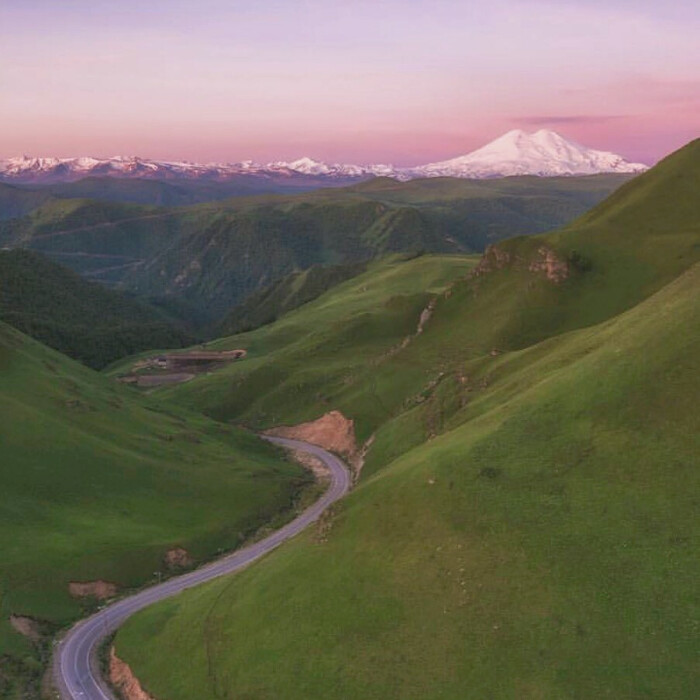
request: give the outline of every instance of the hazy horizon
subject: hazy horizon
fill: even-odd
[[[25,0],[17,5],[0,7],[2,86],[0,158],[22,155],[62,157],[132,155],[155,159],[212,162],[291,160],[304,156],[332,162],[387,163],[404,166],[442,160],[469,152],[515,127],[530,131],[548,127],[591,148],[615,151],[629,159],[650,164],[700,134],[700,49],[696,39],[700,26],[700,9],[694,3],[676,0],[662,7],[648,0],[545,1],[497,0],[488,4],[451,0],[360,2],[349,5],[313,0],[275,0],[254,6],[221,0],[135,2]]]

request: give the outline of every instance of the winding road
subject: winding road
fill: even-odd
[[[116,700],[100,673],[97,652],[102,640],[115,631],[128,617],[150,605],[202,583],[240,570],[299,533],[318,518],[325,509],[346,494],[350,487],[351,481],[348,469],[338,457],[315,445],[285,438],[267,437],[273,443],[305,452],[323,461],[330,471],[331,482],[329,487],[317,501],[296,518],[269,536],[203,567],[143,590],[136,594],[118,601],[72,627],[56,647],[53,662],[53,673],[55,684],[63,700]]]

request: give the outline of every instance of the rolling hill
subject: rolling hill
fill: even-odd
[[[0,223],[0,245],[36,249],[82,274],[148,298],[177,299],[212,323],[218,321],[236,304],[287,275],[316,265],[338,265],[360,262],[395,252],[480,252],[488,244],[514,234],[531,234],[559,227],[588,210],[630,177],[612,174],[577,178],[543,178],[531,177],[476,181],[441,178],[400,183],[383,177],[348,188],[321,190],[305,194],[246,197],[182,208],[163,208],[81,199],[50,200],[25,216]]]
[[[0,322],[0,470],[3,486],[0,492],[0,688],[0,697],[39,697],[38,681],[50,650],[50,635],[92,609],[99,602],[94,595],[108,595],[134,587],[237,546],[260,526],[287,514],[309,479],[303,470],[279,457],[277,451],[248,433],[208,421],[198,415],[142,397]]]
[[[350,419],[357,441],[367,452],[358,487],[322,524],[236,578],[214,582],[140,613],[117,634],[116,649],[154,698],[280,697],[297,698],[589,698],[693,698],[699,678],[696,665],[699,558],[691,543],[699,535],[697,516],[700,416],[694,406],[700,389],[699,339],[700,239],[700,141],[693,142],[632,182],[582,218],[556,233],[511,239],[490,247],[480,262],[440,275],[439,257],[378,264],[264,328],[220,341],[219,347],[249,347],[248,361],[161,394],[162,399],[197,407],[215,417],[263,427],[312,420],[335,409]],[[418,278],[420,264],[428,284],[407,284]]]

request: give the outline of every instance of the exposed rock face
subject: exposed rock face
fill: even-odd
[[[78,598],[92,596],[99,600],[110,598],[116,595],[118,588],[116,584],[100,580],[86,582],[70,582],[68,587],[70,595]]]
[[[437,300],[436,298],[433,298],[423,310],[419,318],[418,327],[417,325],[416,336],[422,333],[426,324],[431,318],[435,308]]]
[[[543,246],[538,249],[537,253],[538,257],[531,261],[528,268],[532,272],[544,272],[547,278],[557,284],[561,282],[569,276],[569,267],[567,262],[557,257],[556,253],[551,249]]]
[[[184,568],[192,565],[193,561],[186,549],[180,547],[169,549],[164,558],[164,562],[168,569],[173,569]]]
[[[512,259],[510,253],[494,245],[488,245],[481,259],[477,265],[470,273],[470,277],[480,277],[496,270],[502,269],[506,267],[510,264]]]
[[[495,271],[509,267],[516,269],[525,269],[536,274],[543,273],[547,279],[557,284],[566,279],[570,273],[568,262],[560,258],[555,251],[546,246],[540,246],[534,258],[527,260],[519,256],[514,256],[509,252],[495,245],[487,246],[482,258],[471,273],[470,277],[479,277]]]
[[[129,666],[117,656],[114,647],[110,648],[109,677],[111,682],[120,692],[126,700],[155,700],[155,698],[144,690],[138,680],[134,675]]]

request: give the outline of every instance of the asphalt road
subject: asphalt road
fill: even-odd
[[[301,450],[322,460],[330,470],[331,484],[322,497],[295,519],[263,540],[254,543],[212,563],[181,576],[175,577],[108,606],[92,616],[78,623],[62,638],[55,651],[53,662],[53,672],[55,684],[63,700],[115,700],[115,697],[101,677],[96,654],[102,640],[117,629],[130,616],[148,606],[206,581],[238,571],[296,535],[317,519],[328,506],[343,496],[349,489],[351,482],[348,469],[339,458],[321,448],[304,442],[282,438],[266,438],[277,444]]]

